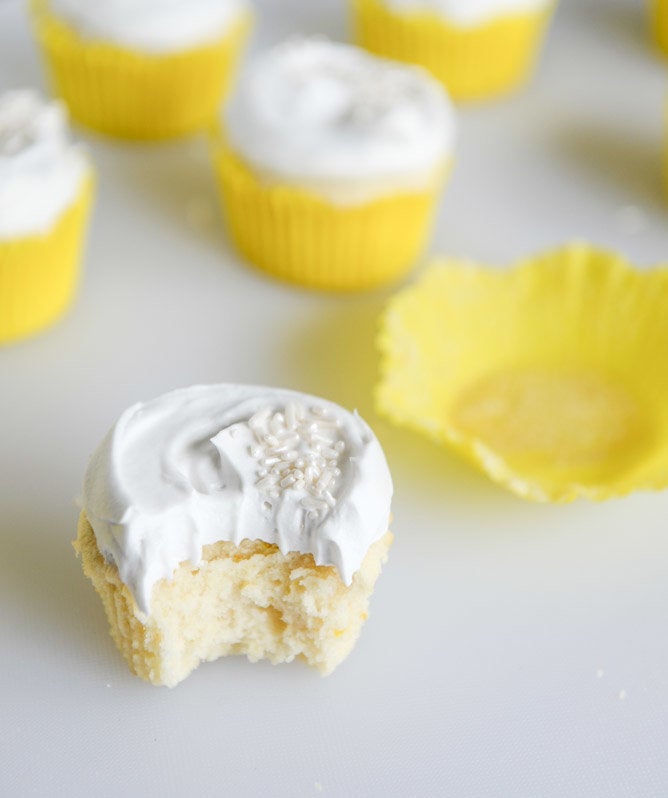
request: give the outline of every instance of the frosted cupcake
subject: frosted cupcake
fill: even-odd
[[[284,43],[260,57],[246,72],[224,116],[221,135],[215,146],[215,158],[226,219],[232,238],[243,255],[252,263],[280,278],[320,289],[351,290],[371,287],[400,278],[415,263],[427,241],[434,211],[453,155],[454,115],[446,92],[425,71],[376,58],[353,46],[313,39],[301,39]]]
[[[531,72],[556,0],[351,0],[357,41],[363,46],[380,55],[422,65],[431,71],[448,89],[456,100],[471,100],[482,99],[512,90],[524,81]]]
[[[392,484],[382,449],[368,426],[358,417],[329,402],[287,390],[215,384],[179,390],[126,410],[93,455],[86,476],[84,502],[75,546],[82,556],[83,568],[103,600],[114,640],[135,674],[157,685],[174,686],[202,662],[233,654],[280,663],[299,658],[327,674],[349,654],[367,616],[369,599],[392,540],[388,529]]]
[[[0,96],[0,344],[37,332],[59,318],[69,305],[77,287],[83,235],[87,224],[92,192],[92,170],[88,159],[81,149],[70,142],[66,113],[61,103],[44,101],[32,91],[16,90]]]
[[[192,134],[211,125],[230,84],[238,57],[250,25],[250,12],[246,0],[79,0],[32,0],[35,27],[55,89],[68,105],[73,118],[86,126],[110,135],[132,139],[158,139]]]

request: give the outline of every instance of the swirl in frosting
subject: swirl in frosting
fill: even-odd
[[[249,8],[247,0],[49,0],[52,12],[75,29],[83,37],[112,43],[146,52],[176,52],[214,41],[224,36]]]
[[[385,5],[399,12],[428,12],[437,14],[445,20],[459,26],[468,27],[480,25],[508,15],[534,12],[548,6],[554,0],[381,0]]]
[[[127,410],[107,435],[91,459],[84,483],[84,510],[94,530],[99,549],[116,566],[143,613],[149,613],[152,586],[160,579],[171,578],[178,565],[186,560],[198,566],[204,546],[223,540],[238,544],[246,537],[277,545],[282,553],[297,552],[312,554],[317,565],[335,565],[343,581],[349,585],[371,545],[387,532],[392,492],[391,476],[379,442],[362,419],[325,400],[286,390],[222,384],[178,390]]]
[[[443,87],[424,70],[375,57],[354,46],[317,39],[297,39],[281,44],[260,57],[246,72],[225,114],[224,132],[232,149],[263,177],[319,189],[328,194],[357,187],[368,188],[368,194],[388,192],[429,182],[449,159],[454,141],[454,112]]]
[[[0,96],[0,239],[14,238],[47,233],[66,209],[75,201],[83,179],[89,171],[88,161],[79,148],[70,142],[65,107],[59,102],[45,102],[31,90],[14,90]]]

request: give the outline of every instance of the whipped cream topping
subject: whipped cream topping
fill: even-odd
[[[249,8],[248,0],[49,0],[52,12],[75,29],[83,37],[105,41],[151,53],[174,52],[187,49],[216,40],[225,35],[229,30]]]
[[[449,160],[454,142],[454,111],[444,88],[422,69],[378,58],[356,47],[319,39],[294,39],[266,52],[245,72],[224,117],[224,132],[232,149],[264,179],[287,182],[318,190],[334,199],[386,193],[396,189],[423,185],[440,175],[440,168]]]
[[[381,0],[385,5],[399,12],[428,12],[437,14],[447,21],[459,26],[466,27],[476,26],[507,15],[537,11],[549,5],[554,0]]]
[[[181,389],[127,409],[91,458],[84,485],[84,509],[93,528],[100,551],[115,564],[142,612],[149,613],[152,587],[161,578],[171,578],[180,562],[200,563],[203,546],[220,541],[239,543],[244,539],[258,539],[278,546],[281,552],[311,553],[318,565],[335,565],[344,583],[349,584],[371,545],[388,530],[392,487],[390,473],[379,443],[363,419],[328,401],[288,390],[224,384]]]
[[[65,108],[60,102],[45,102],[35,92],[28,90],[16,90],[0,95],[0,240],[47,233],[61,215],[76,199],[83,179],[90,171],[87,159],[81,150],[70,142]]]

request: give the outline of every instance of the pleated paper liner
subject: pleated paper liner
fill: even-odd
[[[34,27],[46,61],[55,93],[66,102],[72,118],[84,126],[111,136],[134,140],[156,140],[188,135],[207,129],[216,119],[221,102],[231,86],[237,62],[251,25],[250,17],[245,16],[219,41],[174,54],[145,54],[108,43],[84,39],[50,13],[45,0],[33,0],[31,5]]]
[[[75,203],[64,212],[48,233],[10,240],[0,240],[0,345],[36,333],[59,319],[71,304],[78,285],[82,250],[93,193],[93,177],[86,179]]]
[[[432,267],[419,283],[395,295],[384,314],[379,342],[382,355],[382,377],[377,390],[377,408],[395,423],[408,426],[456,450],[493,479],[524,498],[543,501],[569,501],[581,496],[601,500],[636,491],[668,487],[668,268],[638,271],[618,256],[583,245],[573,245],[523,262],[510,270],[493,270],[464,261],[446,260]]]
[[[475,27],[460,28],[449,24],[436,14],[424,11],[395,11],[380,0],[351,0],[356,43],[377,54],[401,61],[422,65],[443,83],[455,100],[478,100],[509,92],[523,83],[533,70],[554,5],[538,11],[511,14]]]
[[[398,280],[414,266],[428,241],[443,179],[442,170],[436,170],[433,185],[424,190],[395,194],[354,205],[337,205],[305,189],[263,182],[226,145],[214,144],[214,158],[226,222],[233,242],[244,257],[260,269],[280,279],[308,287],[329,291],[354,291],[368,289]]]
[[[668,0],[650,0],[650,18],[651,32],[656,44],[663,54],[668,56]]]

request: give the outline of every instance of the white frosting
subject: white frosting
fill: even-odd
[[[60,102],[45,102],[34,92],[27,90],[17,90],[0,95],[0,240],[47,233],[65,210],[76,200],[83,179],[89,171],[88,161],[80,149],[69,141],[66,111]]]
[[[378,58],[356,47],[317,39],[297,39],[284,43],[264,54],[245,72],[225,115],[225,133],[231,147],[247,164],[267,180],[292,183],[317,190],[336,201],[363,201],[366,197],[422,185],[440,176],[441,167],[449,160],[454,141],[454,112],[444,88],[422,69]]]
[[[399,12],[428,12],[437,14],[447,21],[463,27],[470,27],[480,25],[503,16],[520,13],[532,12],[548,6],[554,0],[381,0],[385,5]]]
[[[152,586],[162,578],[170,579],[178,565],[187,560],[197,567],[205,545],[221,541],[241,542],[246,537],[277,545],[282,552],[312,553],[317,565],[334,565],[347,585],[361,564],[370,545],[388,530],[392,481],[380,444],[362,419],[330,402],[291,391],[238,385],[212,385],[182,389],[127,409],[93,455],[85,478],[84,507],[102,553],[115,564],[142,611],[149,613]]]
[[[81,36],[105,41],[151,53],[175,52],[213,41],[225,35],[229,30],[249,8],[247,0],[49,0],[51,9],[54,14],[76,29]]]

